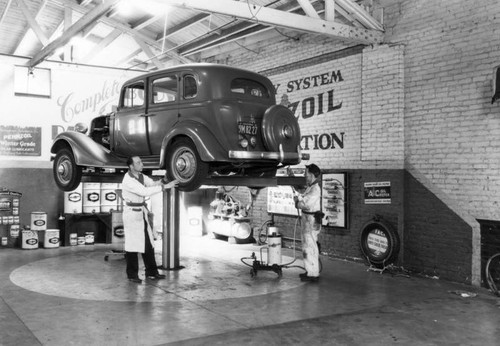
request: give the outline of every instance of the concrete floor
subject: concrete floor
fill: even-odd
[[[126,280],[124,259],[119,255],[104,262],[104,254],[111,246],[103,244],[31,250],[0,248],[0,345],[280,345],[500,345],[500,300],[485,289],[461,285],[428,278],[396,276],[367,271],[365,265],[322,257],[324,267],[319,283],[302,283],[297,275],[303,271],[298,268],[284,268],[282,278],[270,271],[259,271],[256,277],[250,276],[250,268],[241,263],[241,258],[250,256],[253,251],[259,252],[259,247],[253,244],[238,245],[204,237],[184,237],[181,241],[181,264],[186,269],[165,272],[167,279],[160,281],[146,281],[139,285]],[[283,248],[283,263],[292,262],[294,251]],[[475,293],[476,297],[463,297],[457,293]],[[161,264],[161,253],[157,253],[157,261]],[[302,261],[298,260],[293,264],[302,265]]]

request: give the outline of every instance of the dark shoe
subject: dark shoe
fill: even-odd
[[[151,280],[161,280],[166,278],[167,277],[163,274],[158,274],[154,275],[148,275],[147,278]]]
[[[299,274],[299,277],[302,278],[307,277],[307,272]]]
[[[128,280],[132,282],[140,284],[141,282],[142,284],[142,280],[138,278],[129,278]]]
[[[301,278],[301,281],[308,282],[318,282],[319,280],[319,276],[314,276],[316,277],[310,276],[306,276]]]

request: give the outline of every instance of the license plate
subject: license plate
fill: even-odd
[[[257,127],[256,123],[250,122],[238,122],[238,132],[239,134],[250,135],[256,135],[257,133]]]

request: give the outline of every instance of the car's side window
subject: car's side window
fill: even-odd
[[[231,92],[238,94],[242,94],[254,97],[265,98],[269,98],[270,93],[266,87],[260,83],[256,81],[248,79],[241,78],[237,78],[231,81]]]
[[[163,77],[153,80],[152,85],[152,103],[157,104],[172,102],[177,100],[177,78],[175,75]]]
[[[197,85],[195,77],[192,75],[185,75],[184,78],[183,82],[184,88],[184,99],[190,99],[196,97],[197,93]]]
[[[144,104],[144,83],[145,82],[142,81],[129,85],[124,88],[123,99],[123,107],[128,108],[143,106]]]

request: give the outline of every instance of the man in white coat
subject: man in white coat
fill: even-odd
[[[155,258],[154,247],[154,239],[152,229],[148,219],[148,210],[145,202],[145,198],[177,186],[178,182],[174,181],[165,184],[163,180],[155,181],[146,175],[142,174],[143,166],[142,160],[137,156],[128,158],[127,163],[129,170],[124,176],[122,183],[122,194],[124,202],[123,221],[125,236],[125,242],[124,247],[127,266],[126,271],[129,281],[137,283],[141,283],[138,273],[138,253],[141,253],[145,267],[145,276],[149,279],[156,280],[165,278],[165,275],[159,274]]]
[[[321,228],[321,221],[318,214],[321,213],[321,188],[319,184],[321,176],[321,169],[315,164],[306,165],[306,171],[305,173],[307,186],[304,193],[294,197],[297,208],[302,210],[301,223],[302,221],[302,248],[304,264],[306,273],[300,275],[302,281],[315,282],[319,280],[319,251],[317,241]]]

